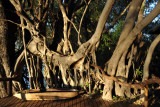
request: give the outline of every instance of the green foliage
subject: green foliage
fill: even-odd
[[[100,93],[103,93],[103,90],[100,90]]]
[[[118,24],[116,24],[113,31],[111,31],[111,36],[112,34],[115,38],[116,36],[115,40],[116,38],[117,40],[117,36],[118,38],[122,30],[124,25],[124,21],[123,20],[119,20]]]
[[[120,96],[113,96],[113,99],[116,101],[124,101],[129,100],[131,99]]]
[[[101,1],[96,0],[96,1],[91,3],[89,7],[90,18],[91,22],[95,21],[93,22],[98,22],[99,18],[100,15],[102,11],[105,4],[103,0]],[[97,4],[98,4],[98,5],[97,6]]]
[[[115,25],[114,28],[115,29],[111,29],[110,34],[102,34],[101,41],[101,43],[98,49],[102,52],[101,53],[102,55],[107,47],[110,51],[110,49],[114,49],[116,45],[116,43],[117,43],[121,32],[123,28],[124,22],[125,21],[121,20],[118,22],[119,23]]]
[[[85,82],[85,86],[88,88],[89,87],[89,83],[87,82]]]
[[[101,89],[93,88],[93,90],[95,93],[98,92],[102,94],[103,92],[103,90]]]
[[[18,36],[16,41],[15,44],[15,52],[19,51],[22,47],[23,45],[23,43],[20,37],[21,36]]]
[[[115,96],[112,97],[114,98],[112,99],[117,100],[117,97]]]
[[[142,78],[143,76],[143,70],[137,69],[136,70],[136,74]]]
[[[81,28],[81,32],[80,32],[82,36],[81,38],[81,42],[86,42],[93,34],[97,25],[99,18],[100,15],[102,11],[105,4],[105,0],[95,0],[90,3],[88,8],[84,16],[84,17]],[[77,28],[79,27],[80,21],[83,14],[86,6],[81,7],[79,10],[78,9],[75,13],[73,22],[74,22]],[[70,38],[77,39],[75,35],[77,35],[77,31],[76,33],[75,30],[72,30],[72,32]]]
[[[94,87],[93,90],[95,93],[97,91]]]
[[[90,92],[89,94],[89,98],[92,98],[92,94]]]

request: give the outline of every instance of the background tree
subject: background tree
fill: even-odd
[[[17,27],[15,24],[6,22],[7,21],[1,20],[0,23],[0,51],[1,49],[0,56],[0,68],[1,70],[0,75],[1,79],[3,77],[11,77],[11,73],[13,72],[14,64],[16,58],[15,51],[15,46]],[[11,11],[12,9],[15,10],[11,3],[3,0],[4,1],[0,1],[0,19],[5,19],[12,20],[12,22],[16,22],[18,21],[17,17],[18,18],[14,12],[15,11]],[[7,89],[7,83],[3,82],[0,82],[1,86],[1,90],[2,92],[1,97],[3,97],[7,95],[7,92],[5,91],[3,91]]]

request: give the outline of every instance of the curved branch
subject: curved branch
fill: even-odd
[[[68,56],[63,56],[53,51],[52,51],[47,48],[46,51],[46,55],[49,57],[53,56],[52,58],[56,60],[60,63],[66,66],[70,66],[72,64],[77,61],[85,55],[89,53],[92,46],[94,46],[100,39],[105,23],[108,17],[115,0],[107,0],[107,2],[103,10],[101,15],[95,32],[93,36],[86,42],[81,45],[80,46],[75,54]],[[32,40],[28,43],[27,48],[32,54],[38,55],[42,56],[44,51],[44,41],[42,39],[35,35],[36,36],[32,36]],[[31,30],[30,28],[29,30]]]
[[[116,68],[119,60],[121,57],[123,53],[124,52],[129,49],[129,48],[133,42],[136,38],[139,33],[150,23],[153,22],[151,21],[160,14],[160,2],[159,2],[149,15],[145,17],[142,21],[137,24],[129,34],[125,40],[125,41],[119,44],[116,48],[110,60],[110,62],[115,62],[113,63],[109,63],[108,67],[108,71],[107,72],[112,75],[116,74],[115,73]]]
[[[132,84],[125,82],[121,82],[119,79],[119,78],[124,79],[120,77],[115,77],[106,75],[103,69],[99,66],[92,64],[90,64],[91,66],[99,68],[102,72],[102,76],[110,80],[114,80],[116,82],[121,85],[124,85],[130,88],[140,89],[144,90],[147,86],[147,85],[155,83],[160,84],[160,78],[156,77],[157,76],[152,75],[152,78],[148,80],[143,81],[143,82]]]
[[[28,71],[30,75],[30,69],[27,56],[27,50],[25,40],[25,34],[24,27],[22,27],[22,33],[23,39],[24,51],[25,59],[28,70]],[[24,21],[22,17],[20,17],[21,23],[21,25],[24,25]]]
[[[153,53],[156,47],[160,41],[160,34],[159,34],[152,43],[150,47],[149,48],[147,56],[144,64],[143,73],[143,79],[141,80],[145,81],[143,80],[148,79],[149,75],[149,64],[150,64]]]
[[[81,45],[80,38],[80,32],[83,19],[86,12],[90,3],[91,3],[91,0],[89,0],[89,1],[86,6],[82,16],[80,22],[78,33],[78,45]]]
[[[21,24],[19,24],[11,20],[5,19],[0,19],[0,21],[6,21],[14,24],[20,27],[21,27]]]
[[[108,29],[104,29],[103,33],[109,32],[108,31],[112,28],[113,28],[117,21],[125,14],[129,7],[130,7],[131,3],[130,2],[127,6],[119,16],[115,19],[114,20],[109,27],[106,28]]]

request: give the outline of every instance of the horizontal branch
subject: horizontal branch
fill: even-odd
[[[120,77],[115,77],[106,75],[103,69],[99,66],[92,64],[90,65],[97,68],[99,68],[102,72],[102,76],[110,80],[112,80],[116,82],[121,85],[124,85],[130,88],[133,88],[140,89],[144,90],[146,86],[149,86],[147,85],[155,83],[160,84],[160,78],[156,77],[157,76],[152,75],[152,78],[144,81],[145,82],[143,82],[132,84],[125,82],[121,82],[119,78]]]
[[[21,27],[21,24],[19,24],[11,20],[5,19],[0,19],[0,21],[4,21],[12,23],[20,27]]]

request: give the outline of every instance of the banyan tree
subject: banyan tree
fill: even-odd
[[[24,90],[28,88],[44,90],[47,88],[74,88],[91,93],[96,90],[103,91],[103,99],[112,100],[113,95],[131,97],[144,93],[141,91],[133,86],[129,85],[130,84],[137,85],[137,83],[150,79],[149,65],[155,48],[158,44],[160,40],[160,35],[154,36],[155,38],[149,48],[149,43],[145,40],[147,33],[148,25],[155,26],[152,21],[155,20],[157,24],[160,17],[156,17],[160,14],[160,1],[158,0],[153,1],[147,0],[0,0],[0,50],[1,48],[0,57],[0,77],[17,78],[13,83],[12,89],[15,92]],[[1,87],[0,89],[2,97],[6,95],[5,86],[6,88],[6,82],[0,82]],[[148,10],[152,3],[152,10]],[[116,33],[117,29],[120,29],[118,34]],[[102,50],[107,53],[101,54]],[[106,48],[102,48],[102,46],[106,46]]]

